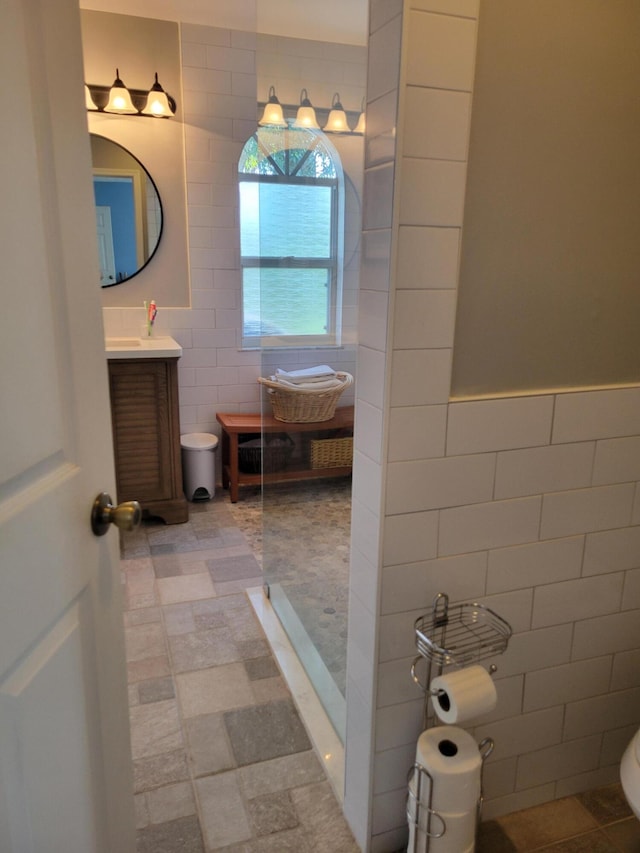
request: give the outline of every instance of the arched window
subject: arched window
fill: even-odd
[[[322,133],[306,129],[262,127],[245,144],[239,162],[240,220],[243,305],[243,345],[248,346],[307,346],[339,343],[343,214],[343,174],[338,154]]]

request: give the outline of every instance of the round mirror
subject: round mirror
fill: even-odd
[[[94,189],[100,269],[100,284],[104,287],[112,286],[127,281],[141,271],[154,255],[161,237],[163,220],[161,201],[156,187],[151,177],[142,164],[127,150],[111,140],[95,134],[90,134],[92,152]]]

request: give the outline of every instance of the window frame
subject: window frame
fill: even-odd
[[[344,226],[340,207],[344,194],[340,158],[323,134],[305,129],[306,134],[311,134],[317,140],[298,161],[292,164],[291,147],[284,146],[275,153],[284,152],[284,169],[260,141],[260,128],[245,143],[240,161],[242,163],[246,147],[252,139],[256,140],[258,148],[274,172],[268,173],[243,171],[240,165],[238,172],[239,192],[241,183],[256,183],[264,185],[324,186],[330,188],[330,221],[329,254],[321,257],[244,255],[240,248],[240,265],[242,273],[241,323],[242,348],[278,348],[335,346],[340,344],[340,304],[342,281],[340,228]],[[310,335],[245,334],[244,313],[244,269],[275,269],[327,269],[327,311],[324,334]],[[307,160],[318,146],[328,156],[335,174],[327,177],[315,177],[298,174]],[[242,203],[240,195],[239,216],[242,217]],[[288,127],[284,130],[297,132],[296,128]]]

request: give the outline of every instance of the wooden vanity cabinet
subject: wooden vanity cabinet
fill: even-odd
[[[118,502],[138,500],[145,514],[160,517],[168,524],[186,522],[188,518],[188,506],[183,490],[178,402],[177,358],[109,359],[109,377]]]

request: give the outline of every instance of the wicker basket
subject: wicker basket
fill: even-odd
[[[352,465],[353,449],[353,437],[345,437],[343,438],[322,439],[316,440],[312,439],[310,443],[311,447],[310,460],[312,469],[319,469],[341,467],[349,467]]]
[[[273,473],[286,469],[294,448],[294,441],[287,434],[278,434],[271,436],[266,436],[264,440],[260,439],[255,439],[244,442],[238,444],[238,464],[241,471],[248,474]]]
[[[338,401],[343,391],[353,383],[353,377],[347,372],[337,372],[335,377],[343,383],[336,388],[328,389],[290,388],[281,383],[260,377],[257,381],[267,388],[272,405],[274,418],[280,421],[294,423],[308,423],[325,421],[333,418]]]

